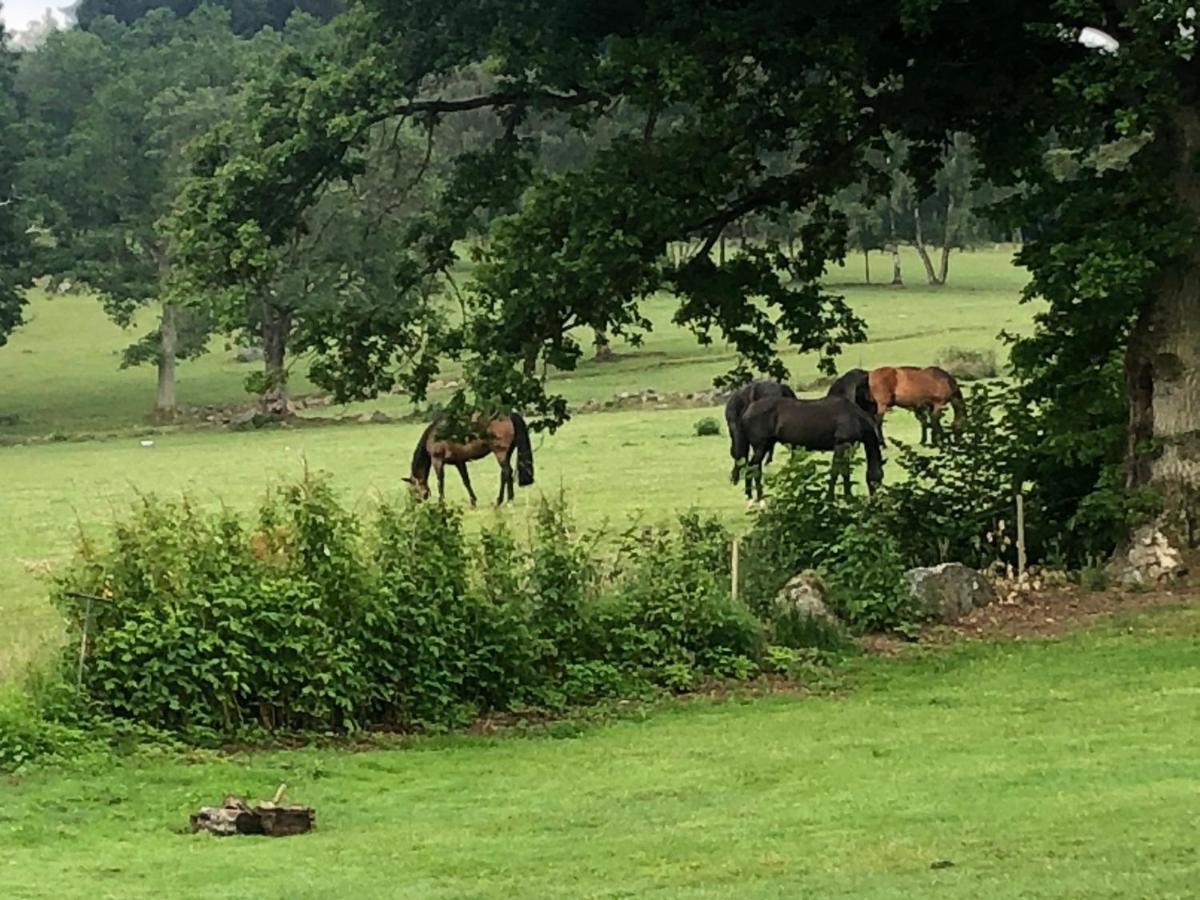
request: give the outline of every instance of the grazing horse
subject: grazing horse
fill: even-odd
[[[751,499],[752,478],[757,484],[757,499],[762,500],[762,461],[776,443],[812,450],[833,452],[829,484],[829,497],[834,495],[837,472],[841,469],[845,496],[851,495],[848,466],[842,465],[846,451],[855,443],[862,443],[866,452],[867,464],[866,478],[869,492],[873,493],[883,478],[883,464],[879,432],[875,420],[850,400],[837,396],[811,400],[777,397],[754,401],[742,416],[741,425],[753,455],[747,468],[745,486],[747,498]]]
[[[436,474],[440,500],[444,500],[444,466],[450,463],[457,468],[468,493],[472,507],[476,506],[476,497],[469,479],[466,464],[492,453],[500,464],[501,476],[497,507],[503,504],[506,492],[510,502],[514,497],[512,457],[517,456],[517,484],[526,486],[534,484],[534,462],[528,429],[521,415],[513,413],[488,419],[476,418],[474,435],[464,442],[443,439],[437,431],[442,421],[432,422],[420,436],[413,454],[410,477],[406,478],[419,500],[427,498],[430,493],[428,481],[431,468]]]
[[[870,373],[866,370],[859,368],[849,370],[838,377],[831,385],[827,393],[827,397],[842,397],[853,402],[871,416],[877,416],[878,410],[873,396],[871,392],[869,380]]]
[[[965,405],[961,391],[955,378],[943,369],[935,366],[925,367],[902,366],[876,368],[869,373],[870,391],[878,410],[877,417],[881,425],[884,415],[894,406],[912,410],[922,426],[922,444],[929,436],[934,444],[938,444],[943,436],[940,420],[941,411],[949,404],[954,408],[955,416],[950,428],[957,430],[962,427]]]
[[[725,407],[725,415],[731,442],[730,453],[735,463],[731,475],[731,481],[736,484],[738,480],[741,463],[747,458],[749,449],[742,430],[741,419],[747,408],[755,401],[766,398],[777,397],[795,398],[794,392],[788,385],[775,381],[758,381],[745,384],[730,396]],[[768,463],[773,457],[773,451],[766,456]]]

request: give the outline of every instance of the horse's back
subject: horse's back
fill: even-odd
[[[758,401],[750,406],[743,418],[744,423],[752,419],[769,421],[770,437],[779,442],[812,450],[832,450],[837,442],[839,416],[843,414],[847,405],[856,408],[852,402],[840,397],[827,397],[816,399],[799,399],[779,396]]]
[[[922,406],[931,402],[946,402],[959,391],[953,375],[936,366],[919,367],[915,366],[888,366],[874,369],[869,374],[870,389],[877,402],[882,398],[888,398],[889,405],[908,407]]]

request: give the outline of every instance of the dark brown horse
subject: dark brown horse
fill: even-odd
[[[961,428],[965,407],[963,396],[955,378],[942,368],[934,366],[922,368],[910,366],[876,368],[869,373],[870,392],[877,408],[877,416],[881,426],[883,418],[891,407],[900,407],[913,411],[922,427],[922,443],[926,442],[927,433],[934,444],[939,443],[944,435],[940,422],[941,411],[949,404],[954,408],[955,416],[950,428],[957,430]]]
[[[862,443],[866,452],[868,490],[872,493],[883,478],[883,462],[877,422],[853,402],[843,397],[836,396],[812,400],[777,397],[754,401],[742,416],[741,425],[748,444],[754,450],[746,470],[745,488],[747,499],[751,498],[752,483],[757,483],[757,498],[762,500],[762,462],[776,443],[818,451],[833,451],[834,457],[830,473],[829,496],[833,496],[838,470],[842,472],[844,493],[850,495],[849,468],[843,457],[853,444]]]
[[[474,433],[463,442],[446,439],[439,430],[445,423],[436,420],[423,431],[414,451],[410,476],[406,479],[419,499],[426,499],[430,493],[428,480],[431,469],[436,474],[440,500],[444,500],[444,467],[449,463],[457,468],[468,493],[472,507],[476,506],[477,499],[470,482],[466,464],[494,453],[501,468],[500,488],[496,506],[503,504],[506,492],[510,502],[514,497],[512,457],[516,456],[516,478],[519,485],[526,486],[534,484],[534,462],[528,429],[520,414],[513,413],[488,419],[479,418],[474,423]]]
[[[742,416],[748,407],[757,400],[773,397],[796,398],[793,390],[785,383],[774,381],[758,381],[745,384],[731,395],[726,402],[725,413],[731,443],[730,450],[734,463],[730,481],[737,484],[740,468],[748,455],[749,448],[742,430],[741,421]],[[771,461],[774,452],[769,452],[765,461]]]

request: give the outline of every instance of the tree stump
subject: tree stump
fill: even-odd
[[[204,830],[218,835],[249,834],[272,836],[287,836],[309,832],[315,825],[315,811],[310,807],[295,805],[280,805],[278,801],[282,794],[282,787],[273,801],[261,801],[250,807],[242,798],[232,795],[226,796],[219,807],[203,807],[196,813],[190,816],[190,829],[192,833]]]

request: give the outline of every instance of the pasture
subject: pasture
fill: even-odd
[[[1200,619],[1195,606],[1140,613],[1055,641],[964,645],[895,659],[865,658],[851,666],[844,696],[781,695],[717,704],[701,699],[597,728],[562,723],[537,740],[469,736],[415,741],[405,749],[355,753],[323,749],[158,759],[35,774],[6,785],[0,825],[4,895],[11,898],[208,897],[214,890],[251,898],[650,897],[906,897],[1070,898],[1192,898],[1200,864],[1194,840],[1196,699],[1200,677],[1195,638]],[[279,782],[318,811],[318,831],[288,840],[181,835],[189,812],[231,790],[269,796]]]
[[[620,897],[1191,897],[1199,863],[1193,840],[1197,607],[1173,606],[1124,616],[1051,641],[971,643],[851,661],[833,691],[634,707],[604,727],[565,720],[521,736],[462,736],[406,740],[362,753],[330,748],[93,760],[9,779],[0,816],[4,897],[209,897],[215,885],[245,897]],[[0,521],[0,702],[26,665],[62,640],[41,577],[68,554],[77,528],[95,533],[139,493],[189,494],[201,502],[249,509],[273,481],[296,477],[305,466],[330,472],[345,501],[358,508],[401,489],[419,422],[230,431],[182,426],[149,431],[145,415],[154,388],[151,372],[115,368],[123,336],[87,297],[36,297],[30,322],[0,353],[0,413],[19,416],[0,452],[5,474]],[[502,514],[520,526],[538,493],[563,491],[581,527],[617,533],[636,521],[662,521],[693,506],[741,527],[745,501],[729,480],[727,437],[695,437],[694,422],[720,409],[642,409],[577,416],[554,436],[534,436],[538,484],[502,513],[483,507],[466,518],[470,529]],[[942,348],[993,349],[1004,358],[997,331],[1028,331],[1034,309],[1015,302],[1023,279],[1004,250],[957,255],[947,288],[843,286],[870,327],[870,343],[848,349],[841,366],[931,362]],[[570,400],[607,399],[622,391],[700,391],[731,361],[724,347],[703,348],[670,324],[670,301],[653,303],[656,329],[639,349],[616,345],[619,360],[554,375]],[[231,790],[268,797],[279,782],[319,811],[317,832],[290,840],[220,839],[178,833],[191,811]],[[239,403],[247,368],[219,346],[208,357],[180,366],[180,401],[190,405]],[[480,497],[493,496],[498,472],[490,459],[471,468]],[[914,418],[897,411],[888,435],[915,441]],[[407,402],[394,397],[348,410],[406,413]],[[791,356],[794,383],[815,378],[814,361]],[[456,473],[446,474],[450,502],[466,501]],[[19,442],[53,433],[75,440]]]
[[[146,434],[154,386],[152,369],[118,369],[120,349],[132,338],[108,321],[91,297],[34,296],[27,323],[0,352],[0,414],[18,416],[17,425],[0,427],[13,440],[53,434],[77,439],[0,447],[6,478],[0,520],[0,616],[0,681],[60,639],[57,613],[47,605],[39,573],[69,554],[78,526],[93,529],[111,520],[137,493],[190,494],[198,500],[250,509],[273,482],[298,476],[304,464],[331,473],[346,500],[356,504],[400,490],[420,427],[417,423],[278,429],[244,432],[173,427]],[[695,437],[692,425],[704,415],[722,419],[720,409],[644,409],[577,416],[553,436],[534,435],[538,484],[518,492],[516,507],[503,513],[520,522],[538,491],[564,492],[581,527],[621,531],[634,520],[661,522],[692,507],[715,513],[736,528],[746,508],[740,491],[729,485],[727,437]],[[869,343],[847,348],[841,367],[932,361],[943,348],[994,349],[1003,358],[998,331],[1028,331],[1034,307],[1016,302],[1024,275],[1011,264],[1011,247],[955,255],[951,284],[939,290],[917,285],[895,288],[853,283],[858,269],[835,270],[833,282],[869,324]],[[669,298],[651,303],[655,328],[638,349],[616,344],[617,362],[583,364],[577,372],[556,374],[556,384],[575,403],[651,388],[663,393],[704,390],[733,360],[721,346],[700,347],[691,335],[672,325]],[[242,381],[253,366],[237,363],[221,343],[210,354],[179,366],[179,402],[194,406],[246,402]],[[481,498],[494,496],[499,471],[491,460],[472,464],[472,479]],[[377,409],[399,417],[413,408],[398,396],[345,408],[349,415]],[[889,436],[915,442],[918,431],[912,416],[900,410],[889,419]],[[813,359],[788,355],[796,384],[819,376]],[[447,497],[454,503],[466,502],[457,472],[447,472]],[[905,260],[910,278],[917,278],[919,265],[914,256]],[[299,394],[312,388],[297,375],[292,389]],[[476,522],[497,513],[483,508],[470,518]],[[316,415],[340,414],[344,410],[319,408]]]

